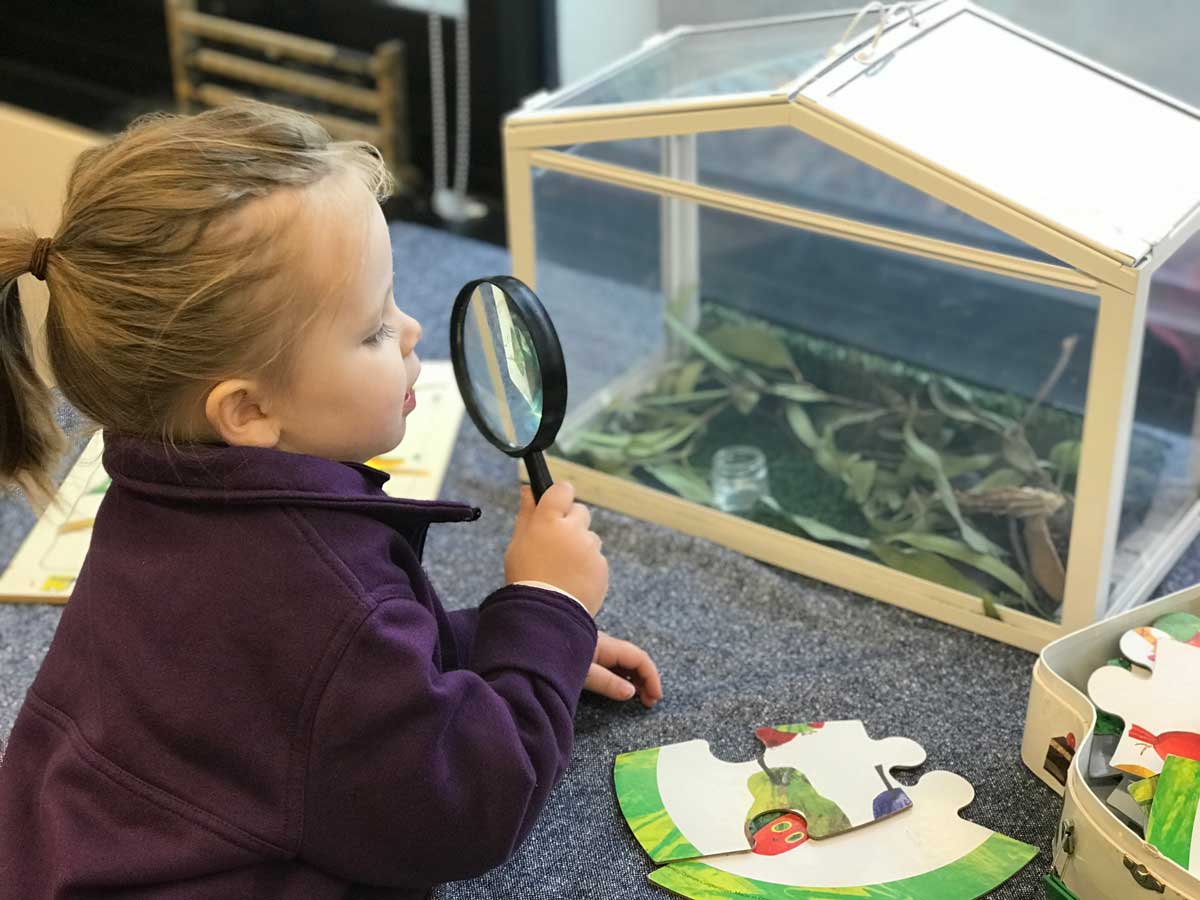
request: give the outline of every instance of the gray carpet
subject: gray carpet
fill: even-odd
[[[613,578],[609,598],[598,620],[602,629],[640,643],[655,657],[663,675],[665,698],[654,711],[585,697],[579,711],[573,764],[528,841],[508,864],[477,880],[446,885],[435,893],[441,900],[487,898],[667,898],[644,878],[652,867],[620,817],[612,786],[612,762],[617,753],[698,737],[708,738],[716,755],[735,762],[751,758],[755,750],[753,728],[769,723],[860,718],[875,737],[905,735],[925,745],[929,759],[924,771],[945,768],[973,782],[977,796],[965,817],[1041,848],[1040,856],[991,897],[1006,900],[1041,896],[1039,881],[1050,865],[1049,847],[1062,802],[1023,767],[1019,754],[1032,655],[743,557],[710,543],[597,508],[593,525],[603,538]],[[442,495],[472,502],[485,511],[477,523],[434,527],[426,548],[425,565],[448,607],[475,604],[500,583],[503,555],[517,504],[516,468],[464,421]],[[471,277],[508,271],[507,255],[498,249],[418,227],[394,226],[398,301],[423,322],[425,357],[447,356],[449,306],[459,286]],[[51,605],[0,605],[0,740],[7,737],[20,702],[53,634],[61,610]],[[11,497],[0,503],[0,563],[6,563],[34,520],[21,500]],[[1200,580],[1200,552],[1194,547],[1171,574],[1160,593]],[[551,309],[561,315],[562,298]]]

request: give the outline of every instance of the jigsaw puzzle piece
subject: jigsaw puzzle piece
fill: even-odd
[[[1176,612],[1164,615],[1153,622],[1153,627],[1169,634],[1176,640],[1196,646],[1200,646],[1200,616],[1184,612]]]
[[[769,726],[756,731],[761,747],[755,760],[735,764],[714,758],[706,741],[696,740],[618,755],[614,765],[614,781],[621,810],[639,843],[656,862],[735,852],[762,845],[780,852],[809,839],[824,839],[906,810],[912,805],[905,791],[888,780],[889,769],[922,765],[926,753],[916,742],[897,737],[874,742],[859,721]]]
[[[1099,709],[1121,717],[1125,724],[1125,730],[1110,761],[1112,766],[1130,774],[1146,778],[1161,772],[1163,761],[1170,753],[1192,759],[1200,759],[1200,706],[1195,699],[1200,693],[1200,648],[1172,640],[1158,644],[1154,671],[1150,677],[1111,666],[1104,667],[1093,673],[1088,683],[1088,694]]]
[[[790,900],[825,900],[834,894],[866,898],[937,898],[941,900],[974,900],[1010,878],[1036,855],[1036,848],[1001,835],[959,817],[957,812],[971,802],[975,793],[969,783],[952,772],[928,772],[917,785],[907,788],[913,806],[906,815],[886,819],[870,828],[845,834],[831,840],[804,842],[792,852],[770,855],[747,852],[672,863],[649,874],[650,881],[692,900],[709,900],[714,897],[783,898]]]
[[[1140,627],[1126,632],[1121,636],[1119,644],[1121,652],[1130,662],[1149,669],[1153,669],[1158,643],[1165,640],[1173,640],[1170,634],[1157,628],[1149,627]]]
[[[905,810],[912,804],[904,790],[888,781],[887,772],[893,769],[911,769],[922,765],[927,757],[921,745],[907,738],[891,737],[879,740],[870,739],[861,720],[821,723],[819,729],[799,735],[798,739],[765,745],[764,759],[767,767],[786,771],[790,769],[802,772],[816,791],[835,800],[846,820],[828,824],[809,820],[809,834],[813,839],[820,840]]]
[[[1200,875],[1200,762],[1171,755],[1165,762],[1155,793],[1146,832],[1146,841],[1154,846],[1164,855],[1195,875]]]

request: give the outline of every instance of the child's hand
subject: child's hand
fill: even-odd
[[[574,595],[594,617],[601,607],[608,589],[609,578],[607,561],[601,552],[601,539],[589,529],[591,514],[587,507],[574,501],[575,493],[571,483],[559,481],[550,487],[535,506],[529,486],[522,486],[521,505],[505,557],[505,575],[507,583],[522,581],[541,581]]]
[[[644,650],[628,641],[618,639],[599,631],[595,656],[583,688],[615,700],[629,700],[636,692],[645,707],[650,708],[663,696],[660,678],[654,662]]]

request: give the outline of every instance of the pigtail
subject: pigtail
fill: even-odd
[[[0,483],[20,485],[35,508],[44,507],[53,495],[52,471],[65,445],[64,437],[54,418],[54,404],[51,390],[34,369],[32,349],[20,303],[17,278],[28,272],[37,243],[36,235],[29,229],[0,229]]]

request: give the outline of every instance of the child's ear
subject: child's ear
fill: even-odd
[[[211,427],[225,443],[235,446],[275,447],[280,440],[281,425],[278,419],[268,411],[266,398],[259,384],[251,380],[232,379],[221,382],[210,391],[205,401],[205,415]]]

